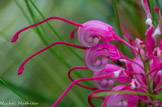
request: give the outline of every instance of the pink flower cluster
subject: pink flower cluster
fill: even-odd
[[[75,31],[78,31],[78,39],[81,45],[84,46],[79,46],[72,44],[64,42],[56,42],[39,51],[28,58],[23,62],[18,71],[18,75],[23,72],[25,63],[35,56],[44,51],[52,46],[59,44],[63,44],[82,49],[85,49],[84,59],[86,67],[79,66],[71,68],[68,73],[68,77],[72,82],[62,95],[61,95],[53,105],[55,107],[68,92],[72,87],[73,85],[77,85],[84,88],[94,90],[88,97],[88,101],[91,107],[95,107],[91,100],[93,98],[97,98],[103,100],[102,107],[137,107],[139,102],[142,102],[146,104],[151,107],[154,106],[161,106],[162,102],[152,97],[142,95],[132,94],[123,94],[121,93],[109,94],[105,97],[101,96],[97,96],[96,93],[108,92],[117,92],[121,91],[130,92],[139,92],[152,94],[157,96],[159,92],[162,88],[160,86],[162,83],[162,40],[159,35],[161,35],[161,18],[159,19],[159,23],[156,28],[152,23],[152,21],[148,5],[147,0],[144,0],[145,10],[146,8],[147,18],[146,23],[149,27],[145,33],[147,40],[140,40],[138,37],[134,42],[131,38],[124,26],[122,26],[124,33],[124,37],[130,42],[128,43],[118,36],[114,31],[111,25],[100,21],[94,20],[88,21],[83,24],[79,24],[60,17],[51,17],[32,25],[22,29],[16,33],[12,39],[12,42],[14,42],[18,39],[18,35],[23,31],[52,19],[57,19],[62,20],[71,24],[78,26],[78,28],[74,29],[71,34],[71,38],[74,38]],[[115,45],[110,44],[111,41],[118,41],[130,47],[134,58],[130,59],[122,54]],[[82,78],[75,80],[71,77],[71,72],[78,69],[83,69],[92,71],[94,75],[88,78]],[[93,80],[95,87],[90,87],[79,83],[81,81],[88,81]],[[110,62],[117,61],[122,62],[123,66],[118,65]],[[154,9],[157,12],[161,11],[157,8]],[[159,41],[156,40],[158,37]]]

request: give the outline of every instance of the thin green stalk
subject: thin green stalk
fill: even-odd
[[[65,41],[64,40],[56,31],[51,24],[47,21],[48,22],[46,22],[51,29],[61,41]],[[43,19],[47,19],[46,18],[43,14],[35,4],[32,0],[30,0],[30,1],[33,6],[37,11]],[[71,52],[77,56],[80,60],[84,62],[84,59],[78,54],[70,47],[67,47]]]
[[[18,2],[19,1],[15,0],[14,1],[19,9],[20,9],[23,14],[29,23],[33,23],[32,22],[26,13],[23,8]]]
[[[48,103],[53,103],[53,98],[50,98],[46,96],[41,93],[35,92],[31,90],[27,89],[23,87],[20,87],[12,83],[8,82],[8,84],[18,91],[25,94],[26,95],[33,98],[38,99],[40,100],[38,101],[42,101]]]
[[[0,82],[9,89],[15,94],[19,97],[28,102],[29,103],[31,103],[31,101],[30,101],[20,94],[18,93],[9,85],[3,80],[0,78]],[[35,107],[37,106],[33,105],[31,106],[35,106]]]
[[[121,27],[119,13],[117,3],[117,1],[115,0],[113,0],[114,11],[115,13],[117,24],[117,28],[118,26],[119,33],[122,39],[125,38],[123,36],[123,32]],[[125,56],[126,54],[125,47],[123,43],[122,45],[121,43],[122,51],[124,54]]]
[[[152,0],[148,0],[148,2],[150,9],[152,20],[153,26],[155,24],[154,20],[154,16],[153,5]]]
[[[146,76],[146,78],[148,89],[149,94],[152,94],[153,95],[151,84],[151,82],[148,75],[146,75],[148,73],[147,68],[147,64],[141,53],[139,54],[142,60],[144,67],[144,71]],[[153,102],[154,100],[154,98],[152,97],[150,97]],[[152,106],[155,107],[155,105]]]

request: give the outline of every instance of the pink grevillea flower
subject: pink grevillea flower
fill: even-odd
[[[85,49],[84,59],[86,67],[82,66],[79,66],[71,68],[68,73],[68,77],[72,82],[69,86],[63,93],[56,101],[53,105],[53,107],[56,107],[58,104],[70,90],[75,84],[83,88],[93,90],[95,90],[89,95],[88,100],[90,106],[95,107],[92,103],[91,98],[97,98],[103,100],[103,103],[101,107],[137,107],[137,101],[141,101],[147,105],[151,104],[155,106],[162,104],[162,102],[158,100],[151,97],[141,95],[127,94],[123,94],[118,91],[128,92],[126,91],[140,92],[152,94],[157,95],[162,89],[161,84],[162,86],[162,40],[160,36],[158,41],[156,41],[157,36],[161,34],[161,15],[158,19],[159,25],[153,25],[152,22],[147,0],[143,0],[146,9],[147,17],[146,23],[150,27],[147,29],[145,34],[147,39],[145,40],[141,40],[138,38],[136,38],[135,42],[132,40],[128,32],[124,26],[122,26],[124,33],[124,37],[130,42],[128,43],[119,37],[114,31],[111,25],[108,24],[101,21],[94,20],[88,21],[82,24],[76,23],[60,17],[51,17],[32,25],[22,29],[16,33],[12,39],[12,42],[17,41],[18,37],[21,32],[30,28],[36,26],[52,19],[58,19],[69,23],[78,27],[73,29],[71,34],[71,38],[74,38],[76,30],[78,33],[78,40],[82,46],[80,46],[64,42],[56,42],[39,51],[28,58],[23,62],[18,71],[18,75],[22,73],[24,69],[24,66],[30,59],[51,47],[58,44],[62,44],[70,46],[81,49]],[[131,59],[123,55],[118,49],[115,45],[110,44],[111,41],[119,41],[126,45],[130,47],[134,58]],[[71,75],[72,71],[77,70],[81,70],[80,69],[84,70],[88,70],[92,71],[93,77],[81,78],[74,80]],[[117,91],[120,93],[111,94],[109,93],[106,97],[94,95],[97,93],[104,92],[115,92]],[[90,86],[79,83],[79,82],[84,81],[88,81],[90,80],[94,82],[94,86]],[[117,65],[116,62],[120,62],[122,64]],[[160,9],[156,9],[157,12],[160,12]]]
[[[93,71],[95,72],[100,71],[108,64],[108,62],[107,58],[111,60],[116,60],[123,59],[129,61],[138,65],[143,68],[143,67],[134,61],[128,58],[121,54],[119,50],[118,51],[117,47],[111,44],[105,43],[107,44],[103,43],[99,43],[97,46],[90,48],[87,50],[86,49],[85,56],[85,62],[88,68]],[[100,59],[98,58],[101,57]]]

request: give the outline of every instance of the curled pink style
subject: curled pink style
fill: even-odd
[[[37,55],[43,52],[49,48],[53,46],[58,44],[62,44],[74,47],[82,49],[86,49],[88,48],[84,47],[72,44],[64,42],[55,42],[45,48],[37,52],[25,60],[21,65],[18,71],[18,75],[19,75],[23,72],[24,68],[24,65],[31,59]]]
[[[68,75],[69,78],[72,82],[75,81],[71,76],[71,72],[75,70],[81,69],[88,70],[88,68],[87,67],[79,66],[78,67],[74,67],[69,70]],[[92,89],[93,90],[98,89],[95,87],[91,87],[83,85],[79,83],[76,83],[76,85],[77,85],[84,88],[88,89]]]
[[[102,76],[95,77],[83,78],[78,79],[72,82],[69,86],[64,92],[56,101],[53,105],[52,107],[56,107],[56,106],[63,98],[73,86],[77,83],[81,81],[86,81],[100,79],[105,78],[115,75],[114,73],[109,73],[111,74],[106,74]]]
[[[17,40],[20,33],[28,29],[36,26],[46,22],[50,20],[55,19],[61,20],[74,25],[77,26],[82,27],[82,24],[81,24],[74,22],[71,21],[60,17],[50,17],[44,20],[34,24],[26,27],[22,29],[17,32],[16,33],[13,37],[11,41],[11,42],[15,42]]]

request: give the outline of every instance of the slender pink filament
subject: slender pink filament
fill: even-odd
[[[62,44],[74,47],[82,49],[86,49],[88,48],[84,47],[72,44],[64,42],[56,42],[52,43],[52,44],[37,52],[25,60],[21,65],[19,69],[18,74],[19,75],[23,72],[24,68],[24,66],[30,59],[39,54],[51,47],[58,44]]]
[[[126,59],[126,60],[131,62],[137,65],[143,69],[144,69],[143,66],[133,60],[128,58],[124,56],[122,56],[121,59],[124,58],[122,59]]]
[[[136,52],[139,53],[139,51],[137,50],[131,45],[118,36],[115,32],[114,35],[116,39],[117,40],[123,43],[129,47]]]
[[[72,87],[72,86],[81,81],[85,81],[94,80],[105,78],[109,77],[114,75],[114,73],[108,73],[110,74],[106,74],[103,76],[93,77],[85,78],[81,78],[76,80],[69,85],[69,86],[64,92],[57,100],[53,105],[52,107],[56,107],[56,105],[62,100],[60,99],[64,99],[63,98],[68,92]]]
[[[80,27],[84,26],[83,25],[69,20],[59,17],[50,17],[44,20],[34,24],[26,27],[18,31],[13,37],[11,41],[11,42],[15,42],[18,38],[18,35],[25,30],[27,30],[28,29],[36,26],[46,22],[49,20],[54,19],[58,19],[66,22],[74,25]]]
[[[147,0],[144,0],[145,8],[146,8],[147,18],[151,18],[150,12],[149,9]]]
[[[70,75],[73,70],[80,69],[84,69],[88,70],[88,68],[87,67],[79,66],[78,67],[74,67],[69,70],[68,75],[69,78],[73,83],[74,79],[70,76],[72,75]],[[89,89],[91,89],[94,90],[98,88],[94,87],[90,87],[83,85],[79,83],[75,83],[78,85],[84,88]]]
[[[136,52],[138,53],[140,52],[131,45],[122,39],[121,38],[119,39],[118,40],[126,45]]]
[[[124,34],[123,34],[128,41],[129,41],[130,45],[132,45],[133,47],[133,42],[131,38],[130,39],[130,34],[129,33],[123,24],[121,24],[121,26],[124,32]],[[134,57],[136,57],[136,55],[134,51],[133,50],[132,48],[131,50],[132,52]]]
[[[105,107],[106,104],[108,100],[109,96],[107,95],[102,105],[101,106],[101,107]]]
[[[90,94],[88,97],[88,103],[89,103],[91,107],[95,107],[95,105],[91,102],[93,101],[91,101],[94,96],[95,98],[94,94],[102,92],[107,92],[109,90],[96,90],[91,93]]]

